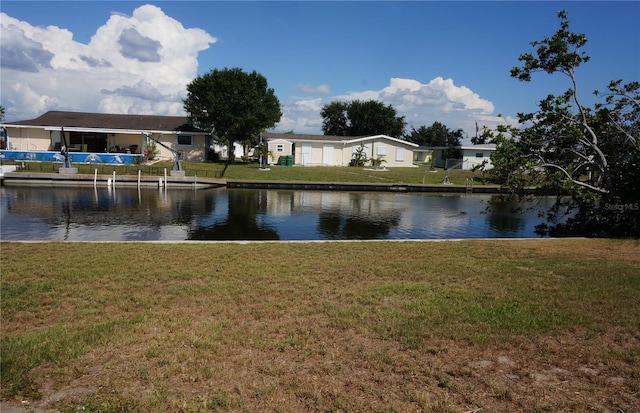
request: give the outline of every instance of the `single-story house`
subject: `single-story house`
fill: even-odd
[[[445,159],[444,154],[451,147],[436,147],[420,146],[414,150],[415,161],[425,163],[432,162],[434,167],[441,168],[453,168],[457,169],[470,170],[479,165],[486,163],[486,168],[492,168],[491,157],[496,148],[495,144],[484,144],[482,145],[457,146],[453,148],[459,151],[460,157],[453,159]]]
[[[433,152],[432,147],[420,146],[413,151],[413,162],[416,164],[431,164],[433,157]]]
[[[262,133],[262,138],[270,152],[268,163],[273,164],[278,164],[281,156],[293,156],[293,165],[308,166],[348,166],[356,150],[362,147],[368,159],[384,159],[383,167],[413,167],[413,152],[419,145],[407,141],[384,135],[377,135],[361,137],[354,137],[284,133]]]
[[[65,141],[70,154],[77,160],[97,154],[119,154],[115,158],[120,159],[142,154],[148,140],[144,134],[148,134],[163,145],[156,145],[160,157],[174,159],[172,150],[179,153],[183,161],[201,161],[206,159],[211,143],[211,134],[190,125],[187,116],[166,116],[111,114],[59,111],[50,111],[34,119],[4,123],[0,124],[3,134],[0,144],[6,159],[12,154],[20,154],[24,159],[47,160],[44,152],[59,153]],[[102,156],[107,160],[114,157]]]
[[[173,159],[173,151],[178,152],[181,160],[197,162],[208,160],[214,153],[224,160],[228,155],[228,148],[216,144],[210,134],[190,125],[187,116],[168,116],[112,114],[60,111],[50,111],[34,119],[1,123],[0,149],[5,159],[26,160],[60,160],[60,153],[65,141],[73,162],[133,163],[143,152],[149,136],[161,144],[156,146],[162,158]],[[279,164],[282,156],[292,157],[291,164],[305,166],[347,166],[355,153],[361,146],[368,159],[382,159],[384,167],[414,167],[414,150],[419,147],[414,143],[384,135],[358,137],[273,133],[262,133],[261,139],[271,153],[268,164]],[[242,155],[243,149],[241,143],[236,143],[233,150],[237,157]]]

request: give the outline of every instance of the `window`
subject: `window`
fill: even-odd
[[[376,154],[379,156],[386,156],[387,154],[387,147],[382,146],[378,146],[376,149]]]
[[[396,161],[402,161],[402,163],[405,159],[405,152],[404,148],[397,148],[396,151]]]
[[[276,147],[276,151],[279,152],[283,152],[284,150],[283,144],[277,144]]]
[[[192,146],[192,136],[190,135],[184,135],[181,134],[177,135],[177,144],[183,146]]]
[[[483,158],[484,156],[485,155],[481,152],[477,152],[475,155],[476,158]]]

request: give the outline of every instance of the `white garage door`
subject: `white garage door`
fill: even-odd
[[[323,158],[322,163],[325,165],[334,165],[334,145],[332,144],[324,144],[323,147]]]

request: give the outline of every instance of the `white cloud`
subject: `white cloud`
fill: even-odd
[[[131,16],[113,13],[104,24],[98,28],[88,44],[75,42],[71,31],[53,26],[37,27],[0,13],[1,61],[2,77],[0,83],[7,119],[14,120],[31,118],[53,109],[125,113],[183,115],[182,99],[186,94],[186,85],[197,76],[198,54],[217,40],[202,29],[185,29],[181,23],[168,16],[158,6],[144,5],[134,10]]]
[[[299,85],[294,85],[293,88],[294,89],[302,93],[319,94],[329,94],[330,92],[330,86],[326,85],[312,86],[314,85],[306,84],[297,84]]]
[[[282,102],[282,107],[283,115],[275,130],[283,132],[287,132],[292,130],[296,133],[302,133],[321,134],[321,130],[322,122],[320,116],[321,107],[326,103],[324,99],[319,98],[313,99],[298,99],[288,102]]]
[[[453,80],[436,77],[426,84],[414,79],[391,78],[388,86],[381,89],[352,92],[348,94],[310,100],[301,98],[295,98],[283,103],[283,117],[276,129],[282,131],[293,129],[297,133],[321,133],[322,121],[320,113],[323,106],[333,101],[377,100],[394,107],[399,116],[405,116],[408,133],[412,127],[429,126],[437,121],[444,124],[450,129],[463,129],[468,135],[464,143],[474,136],[476,121],[480,128],[485,125],[493,128],[500,123],[517,124],[514,118],[501,118],[493,114],[495,106],[489,101],[482,98],[467,87],[455,85]]]

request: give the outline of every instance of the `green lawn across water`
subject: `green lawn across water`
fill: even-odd
[[[180,162],[187,176],[233,180],[275,181],[336,182],[371,183],[392,183],[437,185],[442,183],[445,173],[441,167],[431,171],[430,165],[424,165],[417,167],[376,169],[369,167],[337,167],[321,166],[309,167],[295,166],[291,167],[276,165],[269,166],[269,171],[261,170],[257,163],[238,163],[228,166],[223,176],[224,163],[216,162]],[[139,170],[146,175],[163,175],[165,170],[170,171],[174,162],[166,161],[147,164],[121,166],[88,164],[74,164],[78,169],[78,173],[93,174],[97,168],[99,174],[110,174],[114,171],[119,175],[137,175]],[[475,186],[489,183],[481,172],[477,172],[458,170],[449,171],[450,184],[464,185],[471,181]],[[26,166],[20,170],[31,172],[44,172],[55,173],[60,167],[60,163],[40,162],[25,162],[17,164]]]

